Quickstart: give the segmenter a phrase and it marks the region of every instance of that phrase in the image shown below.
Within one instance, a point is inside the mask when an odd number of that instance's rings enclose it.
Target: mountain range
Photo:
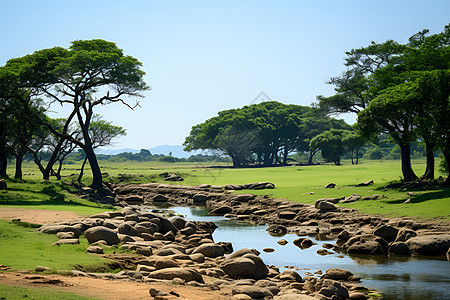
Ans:
[[[160,154],[169,155],[170,151],[172,154],[172,156],[180,158],[187,158],[193,155],[199,154],[203,154],[204,152],[199,150],[195,151],[187,152],[183,150],[185,146],[179,145],[162,145],[147,149],[153,154]],[[125,148],[120,149],[100,149],[96,150],[96,154],[115,155],[125,152],[138,153],[141,149]]]

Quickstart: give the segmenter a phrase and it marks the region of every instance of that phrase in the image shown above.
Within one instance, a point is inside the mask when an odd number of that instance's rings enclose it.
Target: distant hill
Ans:
[[[203,151],[197,151],[187,152],[183,151],[184,146],[180,145],[173,145],[175,146],[167,145],[161,145],[153,148],[147,149],[153,154],[160,154],[169,155],[170,152],[172,152],[172,156],[180,158],[187,158],[193,155],[204,153]],[[120,153],[127,152],[136,153],[140,151],[140,149],[125,148],[121,149],[100,149],[96,150],[96,154],[115,155]]]

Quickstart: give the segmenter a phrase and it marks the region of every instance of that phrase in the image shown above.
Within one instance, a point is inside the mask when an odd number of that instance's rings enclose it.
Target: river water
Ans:
[[[308,237],[318,244],[306,249],[300,249],[292,243],[298,236],[294,234],[288,234],[281,237],[273,237],[266,232],[267,225],[253,225],[248,223],[235,221],[219,216],[208,216],[208,209],[200,207],[172,207],[171,209],[177,214],[183,215],[187,220],[206,221],[212,221],[219,227],[212,233],[215,241],[231,242],[235,251],[242,248],[254,248],[261,252],[260,256],[267,265],[274,265],[283,269],[287,267],[296,267],[298,272],[303,276],[306,272],[313,273],[320,269],[324,274],[327,268],[341,268],[349,270],[354,274],[362,278],[361,285],[383,293],[383,299],[403,299],[408,300],[439,299],[450,299],[450,262],[443,257],[428,258],[422,257],[404,257],[388,258],[384,256],[371,256],[363,255],[355,256],[343,255],[338,253],[324,256],[320,256],[316,252],[326,242],[334,244],[334,240],[319,240],[313,237]],[[288,245],[282,246],[277,243],[281,238],[288,241]],[[265,248],[272,248],[276,250],[271,253],[261,251]]]

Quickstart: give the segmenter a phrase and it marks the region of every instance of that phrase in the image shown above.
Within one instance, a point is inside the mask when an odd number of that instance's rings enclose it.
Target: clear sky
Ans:
[[[450,22],[450,0],[388,0],[366,1],[362,0],[296,1],[232,0],[212,1],[90,0],[38,1],[0,0],[0,66],[12,58],[26,55],[38,50],[56,46],[69,47],[72,40],[99,38],[114,42],[128,54],[142,61],[147,83],[151,88],[140,101],[142,106],[132,111],[119,104],[108,105],[98,110],[104,118],[127,129],[127,136],[118,140],[112,148],[148,148],[164,144],[181,145],[193,126],[211,117],[221,110],[249,105],[261,91],[273,100],[302,105],[310,105],[318,95],[332,95],[333,89],[324,81],[344,71],[343,59],[346,51],[368,45],[371,41],[380,42],[390,39],[403,43],[413,34],[425,28],[437,34]],[[346,119],[351,123],[354,119],[350,115]]]

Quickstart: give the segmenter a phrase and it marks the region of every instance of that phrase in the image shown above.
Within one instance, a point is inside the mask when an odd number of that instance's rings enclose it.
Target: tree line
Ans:
[[[293,151],[306,152],[310,155],[309,164],[316,152],[321,151],[323,157],[339,166],[342,154],[347,149],[357,164],[358,152],[367,141],[374,142],[379,135],[389,135],[400,148],[402,174],[405,181],[412,181],[419,178],[412,169],[411,160],[411,145],[419,141],[425,145],[427,161],[426,170],[421,179],[434,179],[435,151],[439,149],[443,155],[444,169],[449,170],[450,154],[450,24],[445,26],[443,32],[431,36],[428,30],[423,30],[410,37],[408,43],[403,44],[390,40],[383,43],[372,43],[367,46],[346,52],[345,62],[346,70],[340,75],[332,78],[327,82],[335,87],[335,94],[329,97],[319,95],[316,102],[309,107],[283,104],[272,101],[219,112],[217,116],[193,127],[184,144],[187,151],[198,149],[211,149],[225,153],[231,157],[236,168],[253,163],[265,165],[286,165],[289,153]],[[330,117],[343,113],[357,113],[357,124],[353,127]],[[445,181],[445,185],[450,185],[450,176]]]
[[[82,149],[86,156],[83,166],[88,160],[93,177],[91,187],[99,192],[103,191],[102,176],[94,149],[109,144],[113,138],[125,134],[125,130],[121,127],[113,125],[94,112],[96,107],[113,103],[120,103],[132,109],[139,103],[128,103],[130,97],[142,97],[141,92],[149,89],[143,79],[144,73],[141,69],[142,64],[136,59],[126,55],[114,43],[98,39],[73,41],[69,48],[56,47],[37,51],[32,54],[9,60],[0,70],[0,176],[6,177],[7,155],[13,155],[16,159],[16,178],[21,178],[21,163],[25,154],[31,153],[45,180],[49,179],[51,175],[58,175],[65,157],[76,148]],[[49,117],[49,111],[57,106],[67,107],[69,112],[65,118],[53,119]],[[41,155],[43,151],[51,153],[47,160],[43,161]],[[59,163],[59,168],[54,167]]]

